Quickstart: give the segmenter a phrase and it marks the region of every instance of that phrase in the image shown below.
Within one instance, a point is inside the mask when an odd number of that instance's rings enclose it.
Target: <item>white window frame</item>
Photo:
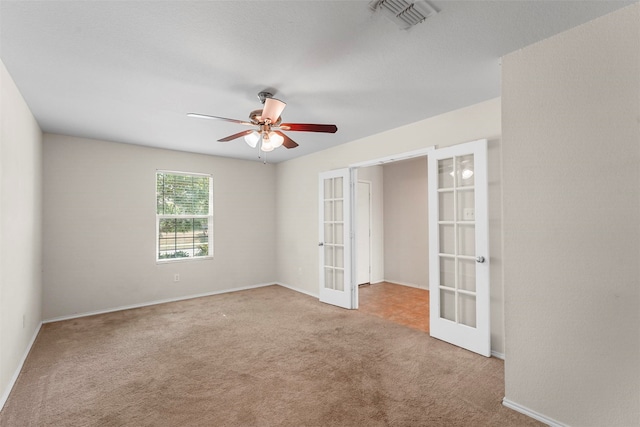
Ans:
[[[211,174],[158,169],[154,173],[154,183],[157,192],[157,178],[159,173],[188,176],[204,177],[208,177],[209,181],[209,211],[208,215],[162,215],[157,213],[157,193],[154,201],[156,205],[154,209],[156,213],[155,234],[156,232],[155,243],[155,255],[156,263],[160,264],[178,262],[209,260],[214,258],[213,233],[213,177]],[[160,221],[163,219],[176,219],[174,218],[193,219],[207,219],[208,225],[207,238],[208,236],[208,255],[195,257],[165,258],[159,258],[160,252],[159,243],[160,245]]]

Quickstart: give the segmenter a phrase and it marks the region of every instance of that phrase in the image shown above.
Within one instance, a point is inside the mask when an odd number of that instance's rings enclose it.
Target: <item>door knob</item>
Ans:
[[[476,257],[476,262],[479,263],[483,263],[485,262],[485,258],[483,256],[480,256]]]
[[[325,243],[321,242],[317,245],[321,247],[325,245],[323,244]]]

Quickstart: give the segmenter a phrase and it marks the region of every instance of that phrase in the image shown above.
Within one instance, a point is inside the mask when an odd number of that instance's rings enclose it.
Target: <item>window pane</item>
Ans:
[[[324,198],[325,200],[334,198],[333,197],[333,180],[330,178],[328,178],[324,180]]]
[[[455,258],[440,257],[440,286],[444,286],[452,288],[456,288],[455,273]]]
[[[453,188],[454,182],[453,176],[454,174],[453,161],[452,157],[447,159],[443,159],[438,161],[438,188]]]
[[[457,174],[456,185],[458,187],[468,187],[474,185],[474,161],[473,154],[460,157],[456,157],[456,170]]]
[[[338,178],[334,178],[334,193],[333,197],[337,199],[339,199],[343,198],[343,178],[341,177],[336,177]]]
[[[452,321],[456,321],[455,295],[452,291],[441,289],[440,292],[440,318],[446,319]]]
[[[194,250],[195,248],[194,256],[206,256],[209,254],[208,241],[208,219],[200,218],[193,220],[193,228]]]
[[[325,201],[324,204],[324,221],[334,221],[333,213],[334,207],[334,202],[332,201]]]
[[[454,225],[439,225],[440,231],[440,253],[447,254],[456,255],[455,244],[455,238]]]
[[[476,292],[476,263],[474,260],[458,259],[458,288],[461,289],[472,292]]]
[[[439,192],[439,221],[454,221],[454,192],[452,191]]]
[[[326,266],[324,271],[325,275],[325,288],[330,289],[334,289],[335,287],[334,271],[333,268],[327,267]]]
[[[210,176],[192,176],[159,172],[157,174],[157,214],[164,215],[209,215],[209,194]]]
[[[463,294],[458,294],[458,304],[460,316],[460,323],[472,327],[476,327],[476,305],[475,296]]]
[[[208,241],[208,219],[193,219],[177,218],[175,219],[161,219],[159,233],[159,259],[181,258],[207,256],[209,254]]]
[[[475,226],[472,224],[462,224],[457,226],[458,234],[457,232],[458,242],[457,248],[458,250],[458,255],[475,256]]]

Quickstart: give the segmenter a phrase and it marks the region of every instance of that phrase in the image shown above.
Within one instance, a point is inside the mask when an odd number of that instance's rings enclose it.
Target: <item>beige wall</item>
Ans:
[[[385,267],[385,280],[396,283],[427,289],[429,285],[428,249],[428,218],[427,157],[423,157],[414,159],[384,164],[384,227],[385,249],[384,255]]]
[[[0,62],[0,290],[0,407],[4,404],[10,385],[31,340],[38,329],[41,321],[42,275],[41,235],[42,213],[42,132],[2,62]]]
[[[431,118],[319,152],[277,164],[277,226],[278,278],[282,283],[317,297],[319,291],[318,240],[318,190],[309,190],[318,188],[318,174],[323,171],[346,167],[351,164],[377,159],[436,145],[442,147],[485,138],[489,139],[489,177],[492,181],[489,188],[490,208],[490,224],[492,327],[492,351],[503,353],[503,345],[501,247],[502,243],[500,161],[500,135],[501,131],[500,100],[495,99]]]
[[[503,62],[503,109],[504,267],[506,311],[506,399],[562,423],[575,426],[640,426],[640,274],[638,261],[640,254],[640,6],[636,4],[504,57]]]
[[[276,280],[275,261],[275,167],[258,162],[236,160],[57,135],[44,134],[44,292],[43,317],[47,319],[195,295],[271,283]],[[157,264],[155,258],[155,169],[213,174],[214,210],[214,259],[176,262]],[[174,282],[174,274],[180,274],[180,282]]]
[[[359,168],[357,172],[359,181],[363,180],[371,183],[371,216],[370,220],[371,234],[371,272],[370,283],[377,283],[384,280],[384,202],[383,179],[383,166],[371,166],[367,167]]]

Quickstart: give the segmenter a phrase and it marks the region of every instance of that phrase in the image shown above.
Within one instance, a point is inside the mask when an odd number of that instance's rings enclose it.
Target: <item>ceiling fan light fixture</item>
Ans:
[[[257,131],[253,131],[253,132],[249,134],[244,137],[245,141],[251,148],[256,148],[257,144],[260,139],[260,135]]]
[[[271,141],[263,139],[261,146],[261,151],[266,152],[270,152],[274,150],[276,148],[272,146],[270,142]]]
[[[271,141],[270,136],[268,132],[263,132],[262,137],[261,151],[266,152],[270,152],[274,150],[275,148]]]
[[[284,139],[283,137],[274,132],[269,132],[269,139],[270,143],[273,147],[274,148],[278,148],[283,145]]]

